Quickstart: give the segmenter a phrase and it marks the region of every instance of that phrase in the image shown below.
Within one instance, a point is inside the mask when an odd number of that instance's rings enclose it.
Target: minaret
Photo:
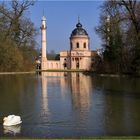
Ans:
[[[46,70],[47,68],[47,63],[46,50],[46,19],[43,15],[41,22],[42,23],[41,28],[41,39],[42,51],[41,64],[41,70]]]

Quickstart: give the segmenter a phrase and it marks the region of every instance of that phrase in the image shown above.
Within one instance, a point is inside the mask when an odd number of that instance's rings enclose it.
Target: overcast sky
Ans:
[[[30,8],[29,15],[31,19],[34,23],[37,28],[39,29],[41,22],[41,18],[43,15],[43,10],[45,16],[47,20],[47,49],[48,51],[55,50],[55,52],[57,52],[65,50],[69,50],[69,38],[72,31],[75,28],[78,21],[78,16],[80,16],[80,21],[83,26],[84,30],[85,28],[88,33],[90,38],[90,47],[93,51],[94,50],[101,47],[101,41],[99,37],[95,32],[95,28],[98,24],[99,23],[100,5],[102,5],[103,1],[53,1],[47,1],[43,0],[45,1],[37,1],[34,6]],[[39,34],[37,38],[38,45],[41,46],[41,34]]]

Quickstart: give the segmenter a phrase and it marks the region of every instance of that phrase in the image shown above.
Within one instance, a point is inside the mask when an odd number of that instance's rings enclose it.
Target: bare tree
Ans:
[[[139,34],[140,30],[140,20],[139,22],[140,16],[140,1],[134,0],[121,0],[117,2],[120,7],[125,9],[124,10],[123,12],[126,12],[121,14],[125,14],[125,19],[127,19],[133,22],[131,23],[134,25],[136,33]]]
[[[133,73],[140,71],[140,13],[140,1],[136,0],[119,0],[121,1],[115,0],[111,0],[109,1],[105,1],[101,7],[102,12],[100,16],[100,23],[98,27],[96,29],[97,33],[102,37],[104,49],[105,49],[104,54],[108,59],[109,63],[109,65],[114,65],[114,61],[115,59],[112,59],[115,57],[118,63],[119,62],[122,70],[126,72],[135,72]],[[108,15],[110,17],[110,21],[108,23],[107,20]],[[121,60],[120,63],[118,60]]]
[[[7,19],[7,23],[8,27],[6,29],[5,39],[10,37],[15,41],[17,42],[18,46],[22,45],[23,41],[24,41],[25,44],[25,40],[27,42],[26,38],[27,39],[33,37],[35,34],[34,26],[32,22],[28,19],[24,17],[24,13],[28,10],[30,6],[34,5],[34,1],[26,0],[19,1],[17,0],[12,0],[10,9],[9,7],[8,9],[5,4],[0,5],[0,12],[1,18],[4,17]],[[28,26],[28,31],[27,29]]]

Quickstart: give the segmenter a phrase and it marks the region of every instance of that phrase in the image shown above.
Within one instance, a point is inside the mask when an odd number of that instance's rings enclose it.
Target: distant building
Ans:
[[[98,55],[96,51],[91,51],[90,48],[90,42],[89,44],[90,39],[85,29],[83,29],[82,25],[78,19],[78,24],[77,22],[76,27],[72,32],[70,36],[70,50],[60,52],[60,60],[55,60],[57,61],[51,60],[47,60],[46,49],[47,51],[46,42],[46,19],[43,15],[42,19],[41,32],[42,54],[41,59],[41,70],[58,69],[62,70],[66,69],[75,70],[90,70],[94,63],[95,57],[96,56]]]

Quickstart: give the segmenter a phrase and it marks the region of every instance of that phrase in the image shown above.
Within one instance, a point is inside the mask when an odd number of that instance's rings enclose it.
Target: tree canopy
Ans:
[[[96,29],[96,31],[100,36],[102,38],[104,50],[103,56],[103,72],[114,73],[123,73],[140,74],[140,13],[140,1],[136,0],[111,0],[109,1],[105,1],[101,7],[100,21],[99,25]]]
[[[35,38],[37,34],[37,31],[33,23],[30,19],[31,18],[26,17],[26,11],[31,7],[29,6],[33,6],[35,2],[31,0],[23,0],[21,1],[17,0],[13,0],[8,2],[3,1],[0,5],[0,54],[0,71],[10,71],[29,70],[33,69],[34,65],[34,61],[37,53],[36,46]]]

